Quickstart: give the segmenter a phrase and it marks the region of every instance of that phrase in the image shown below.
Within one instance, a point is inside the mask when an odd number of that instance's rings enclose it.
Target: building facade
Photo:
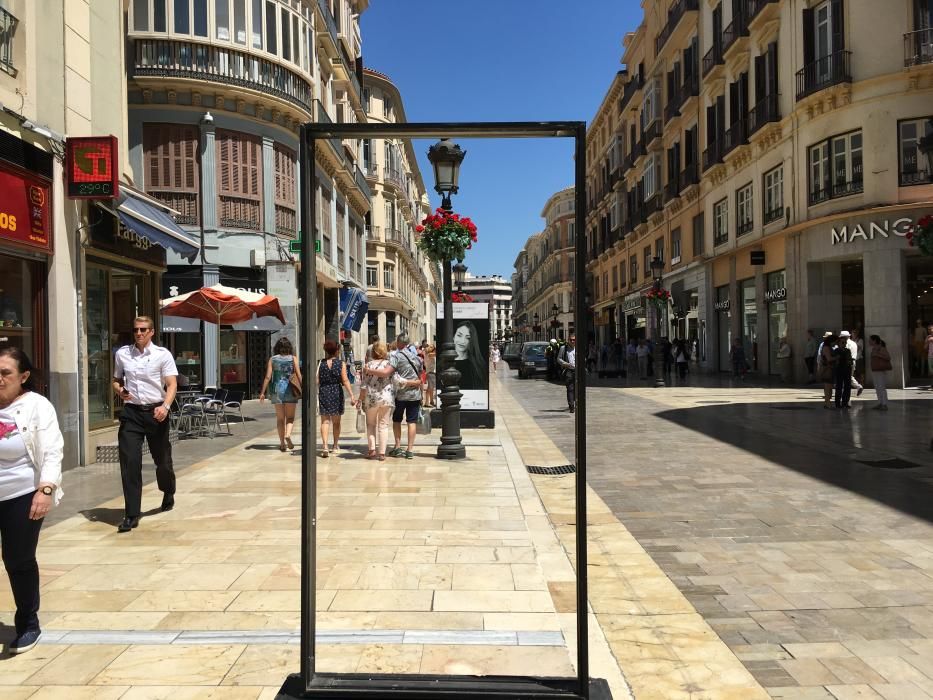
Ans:
[[[440,273],[437,265],[431,263],[415,244],[415,228],[430,211],[430,203],[412,145],[409,139],[374,138],[362,140],[363,169],[373,189],[372,210],[367,216],[366,287],[370,306],[367,319],[369,336],[378,335],[381,339],[391,341],[400,333],[408,333],[413,341],[427,340],[433,342],[436,332],[436,306],[440,298]],[[364,72],[363,101],[368,120],[377,123],[400,123],[406,121],[401,94],[388,77],[367,68]]]
[[[513,331],[513,314],[512,307],[513,291],[512,284],[499,275],[479,276],[474,276],[467,272],[462,288],[463,292],[471,296],[476,303],[487,303],[489,307],[490,335],[491,340],[498,342],[504,342],[507,336],[511,336]]]
[[[657,320],[642,295],[653,282],[650,263],[657,256],[663,261],[663,283],[674,297],[660,318],[661,334],[694,340],[698,366],[713,372],[729,369],[728,351],[737,338],[756,372],[777,374],[777,342],[786,334],[794,352],[794,377],[803,379],[806,330],[850,330],[883,336],[895,360],[894,385],[916,381],[923,370],[914,342],[914,330],[933,321],[933,297],[927,296],[933,263],[907,244],[909,226],[933,207],[933,184],[922,138],[933,133],[933,57],[930,53],[931,5],[924,0],[888,4],[883,12],[870,0],[768,0],[707,2],[658,0],[646,3],[642,24],[624,39],[623,72],[614,79],[588,133],[587,269],[596,327],[624,337],[653,335]]]
[[[530,338],[531,334],[530,322],[527,311],[527,283],[528,275],[527,250],[524,246],[519,252],[513,265],[514,271],[511,276],[511,281],[513,305],[512,311],[513,317],[512,325],[514,342],[522,342]]]
[[[313,186],[317,216],[313,226],[303,226],[298,213],[298,134],[300,123],[311,121],[365,122],[361,87],[362,67],[359,16],[367,7],[367,0],[199,0],[170,4],[161,0],[132,0],[127,10],[129,90],[129,151],[139,188],[178,212],[176,220],[204,244],[194,260],[170,252],[167,271],[161,278],[160,296],[166,298],[216,283],[278,296],[287,320],[286,327],[270,318],[229,326],[163,317],[163,343],[172,350],[180,371],[193,383],[243,390],[247,399],[259,393],[272,343],[282,336],[297,341],[296,265],[288,246],[303,230],[320,242],[317,264],[318,307],[312,324],[318,336],[344,340],[346,349],[361,353],[365,339],[340,329],[339,292],[343,286],[364,286],[365,218],[369,212],[371,192],[359,166],[361,155],[357,140],[329,140],[318,143]],[[111,417],[100,415],[103,426]]]

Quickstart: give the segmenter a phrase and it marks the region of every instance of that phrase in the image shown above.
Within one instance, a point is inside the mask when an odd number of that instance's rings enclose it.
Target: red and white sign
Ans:
[[[47,182],[39,178],[6,170],[0,169],[0,240],[7,240],[51,252],[52,248],[52,237],[50,225],[50,187]]]
[[[73,137],[66,140],[67,197],[74,199],[113,199],[119,195],[119,167],[117,138],[113,136],[106,137]]]

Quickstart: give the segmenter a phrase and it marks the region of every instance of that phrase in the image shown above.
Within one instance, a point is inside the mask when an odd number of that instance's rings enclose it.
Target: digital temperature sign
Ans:
[[[115,199],[119,193],[118,170],[118,155],[117,138],[113,136],[105,137],[80,137],[68,138],[66,142],[67,156],[67,196],[73,199]]]

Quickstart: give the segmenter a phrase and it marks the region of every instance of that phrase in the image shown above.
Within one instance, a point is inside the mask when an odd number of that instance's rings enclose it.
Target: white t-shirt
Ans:
[[[493,349],[491,353],[491,358],[492,362],[498,362],[500,358],[500,353],[498,349]]]
[[[165,395],[163,387],[165,378],[169,376],[177,376],[178,372],[171,352],[151,342],[141,351],[133,344],[119,348],[115,355],[114,378],[123,382],[125,387],[130,393],[130,403],[141,405],[150,405],[163,402]]]
[[[10,500],[36,490],[36,471],[27,453],[25,443],[17,427],[14,417],[6,410],[0,410],[0,501]]]

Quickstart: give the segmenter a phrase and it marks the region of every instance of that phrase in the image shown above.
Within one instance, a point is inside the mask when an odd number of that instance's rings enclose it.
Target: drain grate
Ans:
[[[855,460],[858,462],[874,468],[891,469],[909,469],[922,467],[922,465],[898,458],[890,458],[892,459],[874,460]]]
[[[572,464],[565,464],[567,465],[547,466],[526,465],[527,471],[532,474],[547,475],[563,475],[576,473],[576,467]]]

